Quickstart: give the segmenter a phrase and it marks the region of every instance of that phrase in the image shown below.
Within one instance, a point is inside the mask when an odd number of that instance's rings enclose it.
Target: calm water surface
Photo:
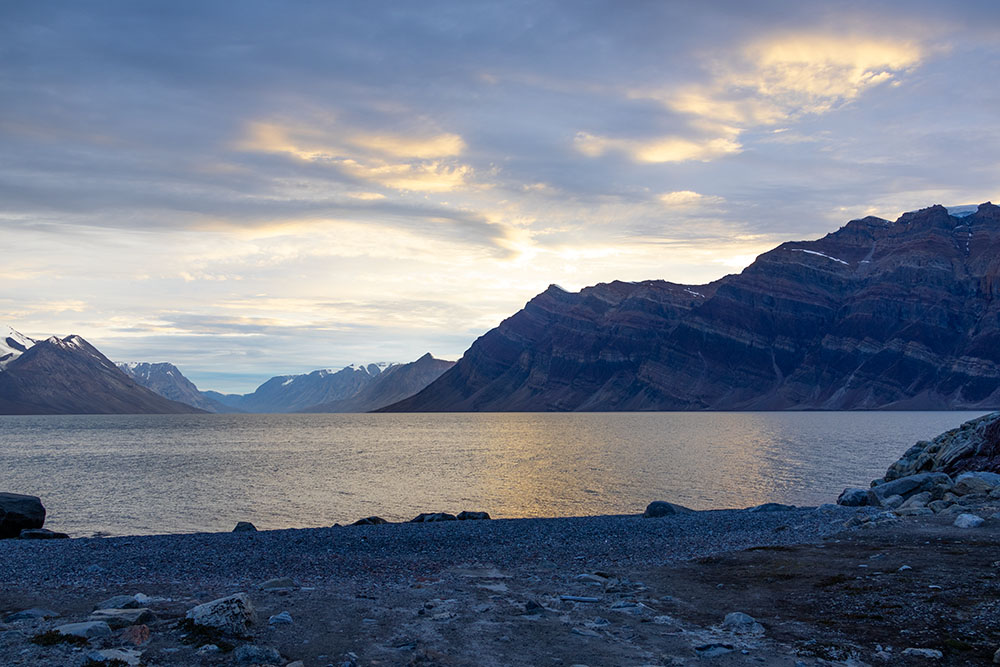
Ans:
[[[322,526],[375,514],[391,520],[406,520],[423,511],[485,510],[495,518],[637,513],[652,499],[664,499],[701,509],[749,506],[769,501],[809,505],[831,502],[846,485],[866,485],[917,440],[929,438],[980,414],[975,412],[811,413],[602,413],[82,416],[0,417],[0,490],[41,496],[49,512],[46,527],[76,535],[165,533],[231,530],[238,520],[250,520],[262,529]]]

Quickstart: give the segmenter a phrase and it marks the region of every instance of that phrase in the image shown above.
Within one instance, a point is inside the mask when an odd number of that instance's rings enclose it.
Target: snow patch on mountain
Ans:
[[[3,325],[0,329],[0,373],[4,370],[7,364],[18,357],[29,348],[33,346],[37,341],[15,330],[9,326]]]
[[[816,251],[805,249],[794,248],[790,250],[793,252],[800,252],[818,256],[846,265],[850,265],[849,263],[841,259],[827,255],[823,253]]]

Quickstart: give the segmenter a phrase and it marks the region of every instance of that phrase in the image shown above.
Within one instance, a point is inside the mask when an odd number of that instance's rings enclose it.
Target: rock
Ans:
[[[233,658],[237,664],[269,664],[273,665],[282,664],[282,659],[280,653],[274,648],[247,644],[237,647],[233,652]]]
[[[938,650],[926,648],[915,648],[911,647],[903,650],[902,653],[906,655],[931,659],[943,659],[943,653]]]
[[[247,634],[251,626],[257,623],[255,610],[248,597],[244,592],[211,601],[194,607],[188,611],[186,617],[197,624],[215,628],[232,635],[239,636]]]
[[[285,667],[305,667],[305,666],[304,662],[300,661],[295,661],[287,664]]]
[[[41,529],[44,523],[46,512],[39,498],[35,496],[7,493],[0,493],[0,539],[17,538],[24,529]]]
[[[358,520],[349,525],[357,526],[362,525],[379,525],[388,524],[388,521],[380,517],[372,515]]]
[[[1000,649],[999,647],[995,653],[994,653],[992,662],[995,664],[1000,664]]]
[[[458,514],[456,518],[461,521],[466,520],[490,520],[491,518],[487,512],[477,511],[463,511]]]
[[[603,636],[601,634],[591,629],[578,627],[574,627],[571,631],[574,635],[575,634],[587,637],[596,638]]]
[[[984,519],[974,514],[963,513],[958,515],[953,524],[955,526],[959,528],[975,528],[980,526],[984,523]]]
[[[72,635],[87,638],[105,637],[111,634],[111,629],[107,623],[100,621],[89,621],[85,622],[71,623],[55,627],[53,631],[66,635]]]
[[[123,595],[118,595],[98,603],[94,608],[95,610],[112,609],[131,609],[140,608],[144,605],[138,601],[135,596]]]
[[[68,539],[69,535],[65,533],[57,532],[42,528],[38,528],[34,529],[25,529],[20,532],[19,539],[34,539],[38,540],[51,539]]]
[[[643,518],[657,518],[679,514],[690,513],[694,511],[687,507],[664,501],[653,501],[648,505],[643,514]]]
[[[952,490],[956,494],[961,496],[973,494],[980,494],[987,495],[998,485],[992,483],[987,479],[966,473],[957,480]]]
[[[102,609],[94,611],[91,615],[89,620],[94,621],[102,621],[106,623],[113,629],[118,629],[133,625],[144,624],[157,620],[155,616],[148,608],[134,608],[132,609]]]
[[[287,611],[283,611],[279,613],[271,616],[270,616],[268,621],[269,625],[273,625],[292,624],[293,622],[292,616]]]
[[[730,612],[725,617],[722,624],[722,628],[737,634],[753,634],[758,635],[763,634],[764,628],[753,617],[741,612]]]
[[[897,572],[902,572],[912,570],[912,567],[904,564],[897,569]]]
[[[251,522],[241,521],[237,523],[232,532],[258,532],[257,528]]]
[[[150,630],[147,625],[141,624],[127,627],[121,630],[118,635],[118,639],[123,643],[127,643],[138,646],[143,644],[150,640]]]
[[[296,584],[291,578],[282,577],[280,578],[274,578],[266,581],[259,586],[263,590],[285,590],[298,588]]]
[[[457,520],[456,516],[448,513],[422,513],[409,522],[429,522],[452,521]]]
[[[957,428],[941,434],[930,441],[920,441],[904,453],[902,457],[890,466],[885,475],[887,481],[912,475],[919,472],[930,471],[956,474],[968,471],[985,471],[1000,472],[1000,411],[966,422]]]
[[[854,487],[847,487],[840,495],[837,500],[838,505],[853,507],[864,506],[868,504],[868,490]]]
[[[953,503],[945,500],[936,500],[930,503],[926,506],[935,513],[939,513],[947,508],[952,506]]]
[[[771,502],[748,508],[744,511],[751,512],[769,512],[788,511],[798,509],[793,505],[788,505]]]
[[[731,653],[735,650],[733,646],[728,644],[714,643],[695,646],[694,649],[700,657],[715,657]]]
[[[53,618],[59,617],[60,613],[43,608],[33,608],[21,611],[9,615],[3,619],[3,623],[11,623],[19,621],[30,620]]]
[[[873,487],[873,491],[881,498],[886,498],[892,495],[899,495],[906,499],[921,492],[928,491],[939,484],[952,485],[952,480],[946,473],[921,473],[895,479]]]
[[[197,649],[196,654],[204,656],[207,655],[213,655],[219,653],[220,649],[218,645],[214,644],[205,644]]]
[[[923,492],[917,493],[909,497],[899,508],[900,509],[918,508],[925,507],[927,503],[931,501],[931,494],[928,490]]]
[[[922,516],[930,516],[936,513],[933,510],[927,507],[904,507],[893,511],[899,516],[905,517]]]
[[[108,662],[116,665],[115,660],[130,666],[137,666],[142,664],[141,657],[142,653],[134,649],[110,648],[96,651],[93,658],[95,662]],[[99,655],[101,659],[97,659]]]
[[[893,495],[883,499],[882,502],[883,506],[888,509],[895,509],[901,506],[905,502],[903,497],[899,495]],[[874,494],[873,490],[870,492]]]

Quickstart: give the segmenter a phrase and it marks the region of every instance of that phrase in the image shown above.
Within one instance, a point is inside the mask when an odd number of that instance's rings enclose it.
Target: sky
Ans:
[[[410,362],[427,352],[450,360],[552,283],[573,291],[602,281],[660,279],[698,285],[738,271],[782,241],[818,238],[854,218],[1000,199],[1000,5],[995,2],[592,2],[587,0],[474,2],[44,2],[8,0],[0,6],[0,323],[35,337],[81,334],[115,361],[171,361],[201,388],[246,393],[271,376],[378,361]]]

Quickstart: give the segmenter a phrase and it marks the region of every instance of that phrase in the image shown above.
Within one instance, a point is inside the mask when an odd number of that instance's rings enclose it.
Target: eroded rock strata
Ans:
[[[906,214],[894,222],[872,217],[856,220],[816,241],[787,242],[764,254],[739,275],[730,275],[708,285],[682,285],[661,281],[603,283],[571,294],[553,285],[472,345],[458,364],[418,394],[387,408],[393,411],[724,410],[834,409],[975,409],[1000,407],[1000,209],[987,202],[971,215],[956,218],[941,205]]]

